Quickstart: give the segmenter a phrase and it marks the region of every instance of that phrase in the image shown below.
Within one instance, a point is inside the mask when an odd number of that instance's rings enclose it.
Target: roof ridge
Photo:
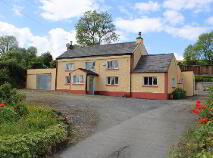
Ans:
[[[165,54],[161,53],[163,54],[148,54],[143,56],[150,56],[163,55],[173,55],[175,53],[163,53]]]

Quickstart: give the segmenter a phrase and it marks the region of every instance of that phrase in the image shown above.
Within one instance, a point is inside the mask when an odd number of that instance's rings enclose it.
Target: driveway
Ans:
[[[71,106],[86,107],[97,112],[99,117],[95,134],[87,138],[76,145],[67,149],[57,155],[62,158],[137,158],[161,158],[167,157],[168,150],[170,145],[174,144],[178,141],[178,137],[181,136],[192,123],[191,105],[195,102],[193,98],[185,100],[173,101],[159,101],[117,97],[97,96],[89,96],[54,93],[47,93],[39,92],[33,93],[30,91],[23,92],[27,95],[27,100],[32,101],[39,100],[42,102],[48,101],[53,104]]]

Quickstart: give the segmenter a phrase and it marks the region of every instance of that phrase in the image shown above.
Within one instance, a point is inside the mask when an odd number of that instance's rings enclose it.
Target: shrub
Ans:
[[[11,109],[9,108],[0,108],[0,124],[7,123],[15,122],[16,121],[20,118],[18,114]]]
[[[29,112],[28,108],[27,107],[27,106],[22,103],[23,104],[18,104],[18,105],[14,107],[14,111],[20,115],[20,116],[24,116],[28,114]]]
[[[213,86],[209,86],[208,88],[209,94],[209,101],[212,102],[213,102]]]
[[[181,88],[177,88],[172,92],[173,98],[174,99],[182,99],[186,97],[186,91],[185,91]]]
[[[0,157],[3,158],[31,158],[40,157],[50,151],[52,147],[56,146],[59,143],[63,142],[66,137],[67,134],[65,129],[64,126],[58,124],[58,125],[51,126],[47,129],[36,132],[32,132],[25,134],[21,134],[5,136],[0,136]]]
[[[11,85],[8,83],[6,83],[0,86],[0,103],[1,103],[13,106],[18,104],[24,100],[25,96],[21,94],[20,94],[15,90],[17,89],[13,89]]]

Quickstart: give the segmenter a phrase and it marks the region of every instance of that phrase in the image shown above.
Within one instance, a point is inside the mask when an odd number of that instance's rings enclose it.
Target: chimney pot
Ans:
[[[136,39],[136,44],[140,44],[140,43],[144,44],[143,38],[141,36],[141,31],[140,33],[139,31],[138,36]]]

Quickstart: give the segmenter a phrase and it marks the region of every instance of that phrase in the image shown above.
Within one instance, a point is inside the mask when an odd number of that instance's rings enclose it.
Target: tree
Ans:
[[[45,52],[47,53],[43,53],[40,57],[43,63],[46,67],[50,67],[50,65],[53,59],[51,54],[49,53],[51,52]]]
[[[82,46],[88,46],[92,45],[101,44],[102,42],[109,43],[113,42],[118,40],[118,35],[115,33],[116,29],[114,24],[113,23],[111,15],[106,12],[97,13],[96,11],[88,11],[84,13],[84,14],[80,19],[76,25],[76,35],[77,43],[78,43]]]
[[[0,39],[0,54],[2,54],[8,52],[10,50],[12,50],[18,48],[18,43],[15,37],[13,36],[1,36]]]
[[[196,65],[197,63],[197,58],[198,60],[195,48],[193,45],[189,45],[184,51],[184,59],[187,65]]]
[[[213,64],[213,30],[212,32],[203,34],[199,36],[199,38],[195,45],[196,49],[199,53],[201,57],[201,59],[206,60],[207,62],[207,64]]]
[[[185,60],[187,64],[213,64],[213,31],[209,33],[207,33],[201,34],[198,39],[194,45],[190,45],[185,49],[184,54],[184,60]]]

